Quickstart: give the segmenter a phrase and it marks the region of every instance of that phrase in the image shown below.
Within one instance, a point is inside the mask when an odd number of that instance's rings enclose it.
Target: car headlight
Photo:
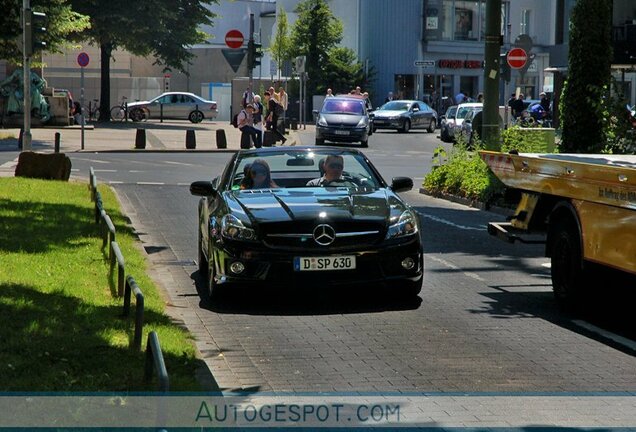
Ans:
[[[385,239],[392,239],[409,235],[417,233],[418,231],[416,220],[416,215],[410,210],[406,210],[397,218],[390,219],[391,225],[389,226],[387,234]]]
[[[222,220],[221,232],[224,237],[235,240],[239,240],[256,241],[256,234],[254,230],[246,227],[236,216],[229,214],[224,216]]]
[[[328,126],[328,124],[324,117],[320,116],[319,115],[318,124],[318,125],[323,126]]]
[[[366,117],[362,117],[357,126],[359,128],[363,128],[367,126],[368,124],[368,119]]]

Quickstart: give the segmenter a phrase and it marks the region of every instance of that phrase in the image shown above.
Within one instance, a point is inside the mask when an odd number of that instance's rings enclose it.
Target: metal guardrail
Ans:
[[[159,390],[162,392],[169,392],[169,379],[160,345],[158,336],[155,331],[151,331],[148,336],[146,351],[145,369],[144,378],[144,382],[150,382],[152,378],[153,366],[156,372],[159,383]]]
[[[123,255],[117,242],[113,240],[110,244],[110,274],[112,278],[114,267],[116,261],[118,268],[118,272],[117,285],[118,289],[117,292],[119,297],[122,297],[124,293],[125,277],[125,263]]]
[[[102,198],[100,193],[101,192],[95,191],[95,223],[99,223],[101,216],[101,212],[104,211]]]
[[[136,303],[135,312],[135,322],[134,337],[132,343],[132,347],[139,351],[141,348],[143,328],[144,312],[144,296],[133,277],[129,275],[126,279],[124,298],[123,314],[124,318],[130,315],[131,292],[135,294]]]
[[[101,219],[105,222],[102,231],[102,240],[103,238],[102,247],[105,248],[109,244],[114,241],[116,241],[116,230],[114,225],[109,215],[107,215],[105,211],[102,211]],[[109,259],[111,258],[109,253]]]

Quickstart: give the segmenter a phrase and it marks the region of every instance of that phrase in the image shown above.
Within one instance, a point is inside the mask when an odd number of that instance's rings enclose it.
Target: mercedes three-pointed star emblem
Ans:
[[[316,243],[322,246],[327,246],[333,243],[336,237],[335,229],[329,225],[325,224],[317,225],[313,232],[313,237]]]

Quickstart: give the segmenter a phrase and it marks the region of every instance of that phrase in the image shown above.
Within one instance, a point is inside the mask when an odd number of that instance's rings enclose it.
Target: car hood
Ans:
[[[321,115],[329,125],[337,125],[356,126],[364,116],[359,115],[343,114],[325,114],[321,114]]]
[[[407,111],[393,110],[378,110],[374,113],[376,118],[386,118],[399,116],[407,113],[405,112]]]
[[[390,189],[360,190],[341,188],[295,188],[293,189],[282,189],[226,192],[226,201],[230,210],[234,215],[251,224],[275,222],[292,222],[321,219],[330,220],[347,220],[374,221],[380,223],[387,223],[391,218],[398,217],[407,207]]]
[[[147,101],[137,101],[133,102],[129,102],[127,105],[128,109],[129,108],[140,106],[144,106],[149,104],[151,102]]]

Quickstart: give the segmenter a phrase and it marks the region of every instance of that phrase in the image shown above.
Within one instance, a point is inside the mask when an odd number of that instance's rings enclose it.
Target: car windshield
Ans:
[[[470,107],[460,107],[462,108],[458,108],[456,119],[465,119],[468,114],[474,109]]]
[[[447,118],[451,118],[456,116],[455,115],[457,111],[457,106],[448,108],[446,115]]]
[[[380,110],[395,111],[407,111],[410,106],[410,102],[392,101],[383,105],[380,109]]]
[[[343,114],[364,115],[364,104],[362,101],[354,100],[347,100],[337,99],[335,100],[327,99],[324,104],[322,109],[322,113],[330,114],[331,113]]]
[[[246,181],[252,164],[263,166],[262,160],[269,166],[273,188],[287,189],[296,188],[305,188],[310,180],[319,179],[324,175],[324,165],[328,155],[336,155],[342,157],[342,182],[333,183],[333,186],[356,189],[373,190],[381,187],[382,182],[361,154],[338,150],[324,150],[317,151],[305,151],[301,150],[271,153],[253,153],[239,154],[232,174],[229,189],[233,190],[254,189]]]

